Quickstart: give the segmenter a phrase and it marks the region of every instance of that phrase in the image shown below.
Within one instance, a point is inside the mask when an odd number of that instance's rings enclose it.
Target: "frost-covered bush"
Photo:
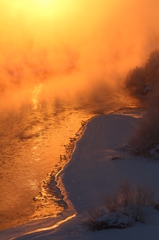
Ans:
[[[153,85],[153,86],[157,84],[158,86],[159,82],[159,50],[155,50],[157,51],[152,52],[146,62],[144,66],[144,70],[145,80],[146,82]]]
[[[151,206],[155,205],[155,192],[152,188],[148,187],[138,186],[135,188],[132,187],[129,181],[125,181],[121,183],[120,183],[118,191],[112,195],[110,195],[106,196],[104,201],[105,203],[105,207],[108,212],[123,212],[127,207],[131,206],[135,207],[136,206],[140,206],[144,207],[147,206]],[[114,195],[116,200],[114,203]],[[113,205],[117,204],[116,205],[116,206]]]
[[[157,87],[156,89],[147,100],[147,110],[141,121],[139,125],[132,136],[129,142],[131,149],[132,153],[136,154],[134,155],[139,155],[147,157],[151,157],[150,151],[159,145],[159,90]]]
[[[156,147],[159,143],[159,110],[153,109],[149,111],[148,112],[144,117],[136,130],[134,134],[131,138],[129,143],[130,143],[131,150],[133,154],[148,157],[150,157],[150,150]]]
[[[128,74],[126,78],[126,87],[131,93],[132,94],[143,95],[145,93],[145,89],[147,85],[146,84],[144,73],[144,69],[141,67],[136,67],[135,69],[131,70]]]
[[[145,63],[141,66],[139,66],[131,70],[130,71],[127,76],[126,78],[125,85],[131,94],[136,95],[145,95],[150,91],[156,88],[159,84],[159,50],[155,50],[157,51],[152,52]]]
[[[146,222],[147,217],[149,213],[150,207],[155,207],[156,205],[155,191],[151,187],[143,186],[132,187],[129,181],[125,181],[120,183],[118,191],[111,195],[106,196],[104,199],[104,211],[99,210],[99,206],[97,212],[93,207],[92,212],[89,212],[89,218],[87,222],[88,227],[93,230],[97,230],[115,228],[123,229],[132,226],[136,222],[142,222],[142,223]],[[100,216],[99,214],[94,215],[95,212],[98,213],[100,212]],[[93,219],[92,217],[93,214]]]

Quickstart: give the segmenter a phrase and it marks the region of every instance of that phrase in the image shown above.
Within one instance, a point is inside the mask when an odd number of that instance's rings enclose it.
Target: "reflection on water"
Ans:
[[[33,110],[36,110],[38,108],[39,100],[38,96],[41,90],[43,85],[41,84],[37,86],[36,86],[34,90],[33,89],[32,100],[33,106]]]
[[[63,201],[60,191],[55,184],[54,177],[57,173],[66,163],[69,157],[65,155],[69,151],[70,143],[76,141],[76,134],[81,127],[82,121],[86,121],[96,114],[114,111],[121,107],[125,107],[132,104],[132,99],[125,98],[125,94],[117,93],[109,94],[104,98],[93,101],[88,98],[76,99],[69,101],[55,100],[53,99],[45,102],[39,101],[38,96],[43,86],[39,84],[33,91],[32,100],[32,104],[23,106],[21,109],[13,112],[1,112],[0,123],[0,208],[0,229],[2,229],[23,223],[34,218],[45,217],[51,215],[56,215],[66,207]]]

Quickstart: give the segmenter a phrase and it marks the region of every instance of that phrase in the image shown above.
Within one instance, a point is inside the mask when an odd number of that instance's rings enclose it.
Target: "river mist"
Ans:
[[[40,83],[45,83],[40,97],[45,100],[51,97],[67,99],[73,95],[91,95],[104,88],[108,90],[114,88],[118,89],[122,86],[125,76],[129,70],[142,63],[153,50],[158,46],[159,38],[158,34],[159,22],[158,10],[159,4],[157,1],[143,0],[139,1],[114,0],[110,1],[100,0],[98,2],[89,0],[74,1],[72,0],[49,0],[45,1],[41,0],[16,0],[12,1],[0,0],[0,33],[1,37],[0,42],[0,90],[1,94],[0,99],[0,105],[4,108],[11,108],[22,103],[30,101],[33,88]]]

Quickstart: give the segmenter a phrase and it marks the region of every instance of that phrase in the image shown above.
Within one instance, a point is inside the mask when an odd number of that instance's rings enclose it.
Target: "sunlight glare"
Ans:
[[[55,0],[54,0],[34,0],[34,2],[38,5],[42,7],[51,7],[49,6],[55,2]]]
[[[22,0],[17,0],[12,2],[6,3],[6,4],[12,13],[16,12],[20,10],[23,15],[26,18],[24,19],[28,19],[28,17],[34,19],[37,17],[46,17],[46,18],[53,15],[54,16],[60,14],[61,10],[61,1],[57,0],[26,0],[20,1]]]

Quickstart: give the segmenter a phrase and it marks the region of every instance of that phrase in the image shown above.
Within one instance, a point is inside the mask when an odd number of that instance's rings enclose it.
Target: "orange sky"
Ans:
[[[159,42],[159,17],[158,13],[159,9],[159,2],[154,0],[129,0],[99,0],[97,1],[89,0],[14,0],[0,0],[0,61],[1,71],[0,76],[1,86],[5,87],[6,91],[14,94],[17,90],[17,86],[23,91],[15,94],[13,98],[20,98],[27,95],[31,88],[30,86],[38,84],[41,80],[48,83],[50,92],[56,94],[72,93],[82,89],[88,89],[94,85],[103,82],[111,86],[120,86],[122,78],[130,69],[142,63],[151,51],[157,47]]]

